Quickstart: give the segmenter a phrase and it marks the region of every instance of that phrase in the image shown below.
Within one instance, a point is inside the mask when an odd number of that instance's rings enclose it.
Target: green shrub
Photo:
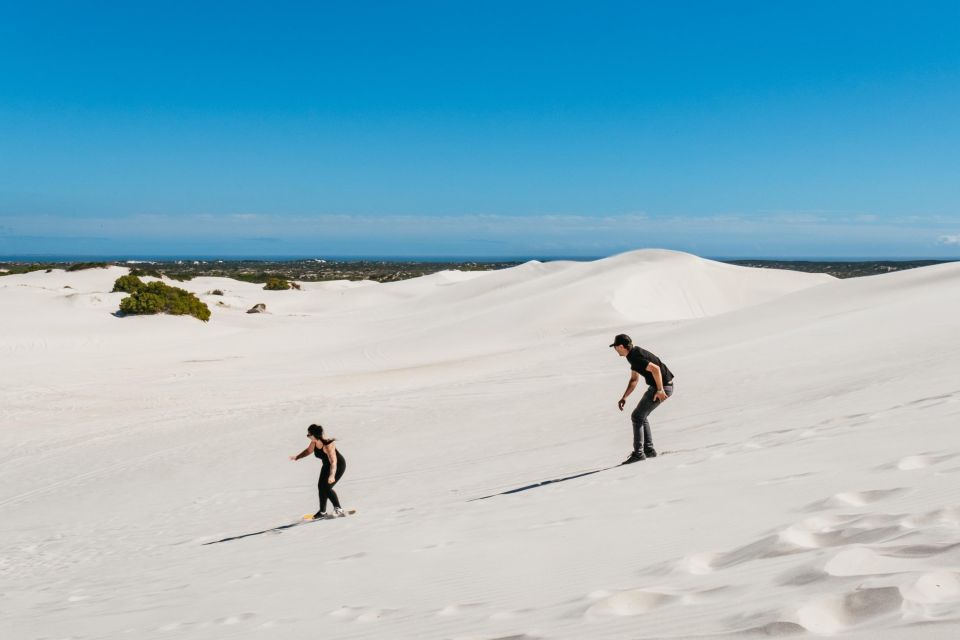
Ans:
[[[31,264],[27,265],[21,264],[5,264],[5,270],[0,271],[0,276],[11,275],[16,275],[30,273],[36,271],[44,271],[49,274],[54,268],[58,268],[62,269],[63,267],[45,263],[43,264]]]
[[[149,267],[147,268],[134,268],[130,270],[130,275],[138,276],[142,277],[147,276],[158,278],[164,277],[181,282],[192,280],[194,275],[187,273],[181,273],[177,272],[173,273],[167,273],[156,268]]]
[[[167,313],[173,315],[190,315],[205,322],[209,320],[211,314],[209,308],[193,294],[182,289],[170,286],[160,282],[152,282],[142,285],[121,301],[120,306],[120,311],[126,314],[146,314]]]
[[[75,263],[70,265],[66,270],[69,271],[76,271],[94,268],[105,268],[109,266],[107,262],[84,262],[80,263]]]
[[[263,288],[266,290],[287,290],[291,288],[290,283],[285,279],[277,277],[269,278]]]
[[[241,272],[230,276],[234,279],[246,282],[255,283],[264,283],[272,277],[264,272],[257,273]]]
[[[224,292],[220,289],[216,289],[209,292],[208,291],[208,295],[212,295],[223,296]]]
[[[159,270],[151,268],[134,268],[130,270],[130,275],[135,276],[141,277],[148,276],[152,277],[161,278],[162,274]]]
[[[165,312],[165,296],[159,293],[148,291],[144,288],[135,292],[129,296],[122,299],[120,303],[120,311],[126,314],[153,314]]]
[[[118,292],[133,293],[145,284],[136,275],[125,275],[116,279],[112,292]]]

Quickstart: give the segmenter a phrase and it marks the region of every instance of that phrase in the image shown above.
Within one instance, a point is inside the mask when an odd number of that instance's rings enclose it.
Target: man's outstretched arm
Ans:
[[[638,384],[639,377],[639,373],[635,371],[631,371],[631,377],[626,389],[621,399],[619,400],[618,405],[619,410],[623,410],[626,402],[626,398],[631,394]]]

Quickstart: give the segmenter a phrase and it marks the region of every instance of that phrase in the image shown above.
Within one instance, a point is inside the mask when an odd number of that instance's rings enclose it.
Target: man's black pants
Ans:
[[[631,416],[634,437],[633,444],[634,452],[641,453],[645,449],[653,448],[652,436],[648,417],[650,413],[663,403],[654,399],[657,391],[656,386],[649,386]],[[668,397],[672,395],[674,388],[672,383],[664,386],[664,391]]]

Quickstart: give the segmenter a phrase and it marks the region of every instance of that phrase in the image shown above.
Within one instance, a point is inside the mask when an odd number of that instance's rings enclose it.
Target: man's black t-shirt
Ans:
[[[649,363],[655,364],[660,368],[663,384],[668,385],[672,383],[674,376],[667,366],[654,354],[635,345],[629,352],[626,357],[630,364],[632,370],[636,371],[642,376],[649,386],[656,386],[656,382],[652,373],[646,369]]]

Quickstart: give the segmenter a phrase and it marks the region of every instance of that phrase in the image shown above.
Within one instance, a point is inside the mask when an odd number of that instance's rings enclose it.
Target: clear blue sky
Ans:
[[[0,255],[247,255],[598,256],[640,247],[665,247],[716,257],[960,257],[960,2],[946,2],[396,2],[35,2],[0,3]]]

